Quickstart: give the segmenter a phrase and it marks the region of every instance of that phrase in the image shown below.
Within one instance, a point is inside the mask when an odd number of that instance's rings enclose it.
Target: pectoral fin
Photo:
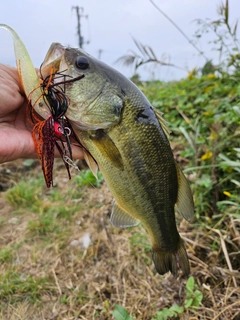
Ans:
[[[97,180],[98,178],[97,174],[98,170],[98,166],[96,162],[93,158],[87,151],[83,149],[84,157],[85,160],[93,174],[96,178]]]
[[[120,170],[123,171],[124,167],[122,157],[118,149],[110,137],[102,130],[98,130],[95,136],[91,137],[91,138],[94,143],[94,144],[99,150],[103,156],[104,157],[114,166]]]
[[[176,162],[176,167],[178,179],[178,193],[176,205],[177,205],[177,210],[187,221],[191,221],[192,218],[194,213],[194,204],[191,190],[188,182],[186,178],[180,168],[178,164]]]
[[[118,204],[117,204],[114,199],[112,212],[111,216],[110,221],[113,226],[119,228],[124,228],[136,226],[140,223],[140,221],[136,219],[129,214],[127,212],[120,208]]]

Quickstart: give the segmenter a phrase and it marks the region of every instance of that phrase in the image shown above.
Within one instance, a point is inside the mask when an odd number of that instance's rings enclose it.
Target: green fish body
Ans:
[[[174,159],[168,139],[168,133],[164,122],[159,112],[153,109],[150,103],[140,90],[129,80],[112,68],[97,60],[81,50],[62,47],[60,44],[53,44],[50,49],[43,64],[43,71],[57,59],[59,66],[59,72],[75,78],[83,73],[85,78],[65,85],[65,92],[69,100],[69,105],[66,115],[79,139],[86,150],[85,154],[87,162],[95,173],[97,163],[115,199],[111,217],[111,222],[114,226],[122,228],[137,225],[141,220],[151,239],[153,260],[158,273],[163,274],[170,271],[177,276],[179,266],[184,275],[189,275],[190,269],[187,254],[182,240],[177,230],[175,218],[175,204],[177,204],[178,210],[187,220],[191,219],[194,209],[191,191],[187,181]]]

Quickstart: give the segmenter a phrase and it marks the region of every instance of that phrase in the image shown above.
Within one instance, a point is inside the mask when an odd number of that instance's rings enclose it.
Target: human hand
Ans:
[[[37,154],[31,133],[32,126],[27,119],[27,100],[21,88],[18,74],[16,69],[12,67],[0,64],[0,163],[18,159],[19,158],[37,158]],[[79,158],[83,158],[83,153],[81,148],[77,146],[72,146],[73,158],[77,159]],[[56,153],[56,157],[60,155]]]

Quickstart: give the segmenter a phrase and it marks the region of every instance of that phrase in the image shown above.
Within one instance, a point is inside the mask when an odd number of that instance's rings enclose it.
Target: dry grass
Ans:
[[[109,222],[112,197],[105,185],[98,189],[87,187],[82,191],[77,191],[74,181],[67,182],[66,175],[59,164],[55,174],[57,187],[52,191],[47,190],[41,183],[37,198],[40,199],[40,208],[34,207],[34,202],[21,205],[12,205],[6,200],[7,190],[10,185],[15,185],[24,177],[38,176],[40,170],[38,164],[35,170],[27,171],[19,160],[18,162],[1,166],[0,173],[1,186],[5,190],[0,193],[0,227],[1,231],[0,242],[0,318],[9,320],[22,319],[60,319],[113,319],[112,313],[115,303],[124,306],[134,318],[147,320],[156,317],[156,312],[175,303],[181,305],[185,298],[186,279],[180,277],[176,279],[171,275],[159,276],[155,271],[151,258],[151,254],[146,233],[142,226],[125,230],[119,230],[112,227]],[[202,305],[198,309],[188,308],[180,319],[223,319],[240,319],[240,256],[239,252],[240,242],[239,227],[240,221],[227,216],[214,227],[205,227],[195,224],[191,225],[179,220],[179,229],[185,241],[191,265],[191,271],[199,288],[203,295]],[[84,247],[84,237],[90,237],[90,246]]]

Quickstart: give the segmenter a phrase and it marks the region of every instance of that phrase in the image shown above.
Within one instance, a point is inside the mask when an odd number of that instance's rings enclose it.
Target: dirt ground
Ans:
[[[125,307],[133,318],[148,320],[156,318],[156,312],[175,304],[182,305],[186,296],[186,280],[180,275],[175,279],[170,273],[162,277],[156,273],[151,257],[151,250],[148,237],[143,226],[122,230],[111,227],[109,220],[112,197],[105,183],[99,188],[87,186],[77,193],[74,181],[67,181],[67,175],[59,161],[56,163],[54,175],[55,183],[54,191],[47,190],[42,179],[34,196],[28,202],[20,200],[13,202],[9,195],[9,190],[24,180],[31,184],[32,178],[37,179],[41,173],[41,169],[36,161],[28,167],[21,160],[0,166],[0,306],[0,318],[9,320],[18,319],[88,319],[114,319],[112,313],[115,303]],[[194,277],[197,289],[203,294],[203,300],[199,308],[186,308],[179,318],[192,320],[199,319],[240,319],[240,265],[239,250],[240,246],[239,219],[228,218],[226,229],[202,227],[196,222],[189,224],[178,216],[178,229],[185,242],[191,266],[191,273]]]

